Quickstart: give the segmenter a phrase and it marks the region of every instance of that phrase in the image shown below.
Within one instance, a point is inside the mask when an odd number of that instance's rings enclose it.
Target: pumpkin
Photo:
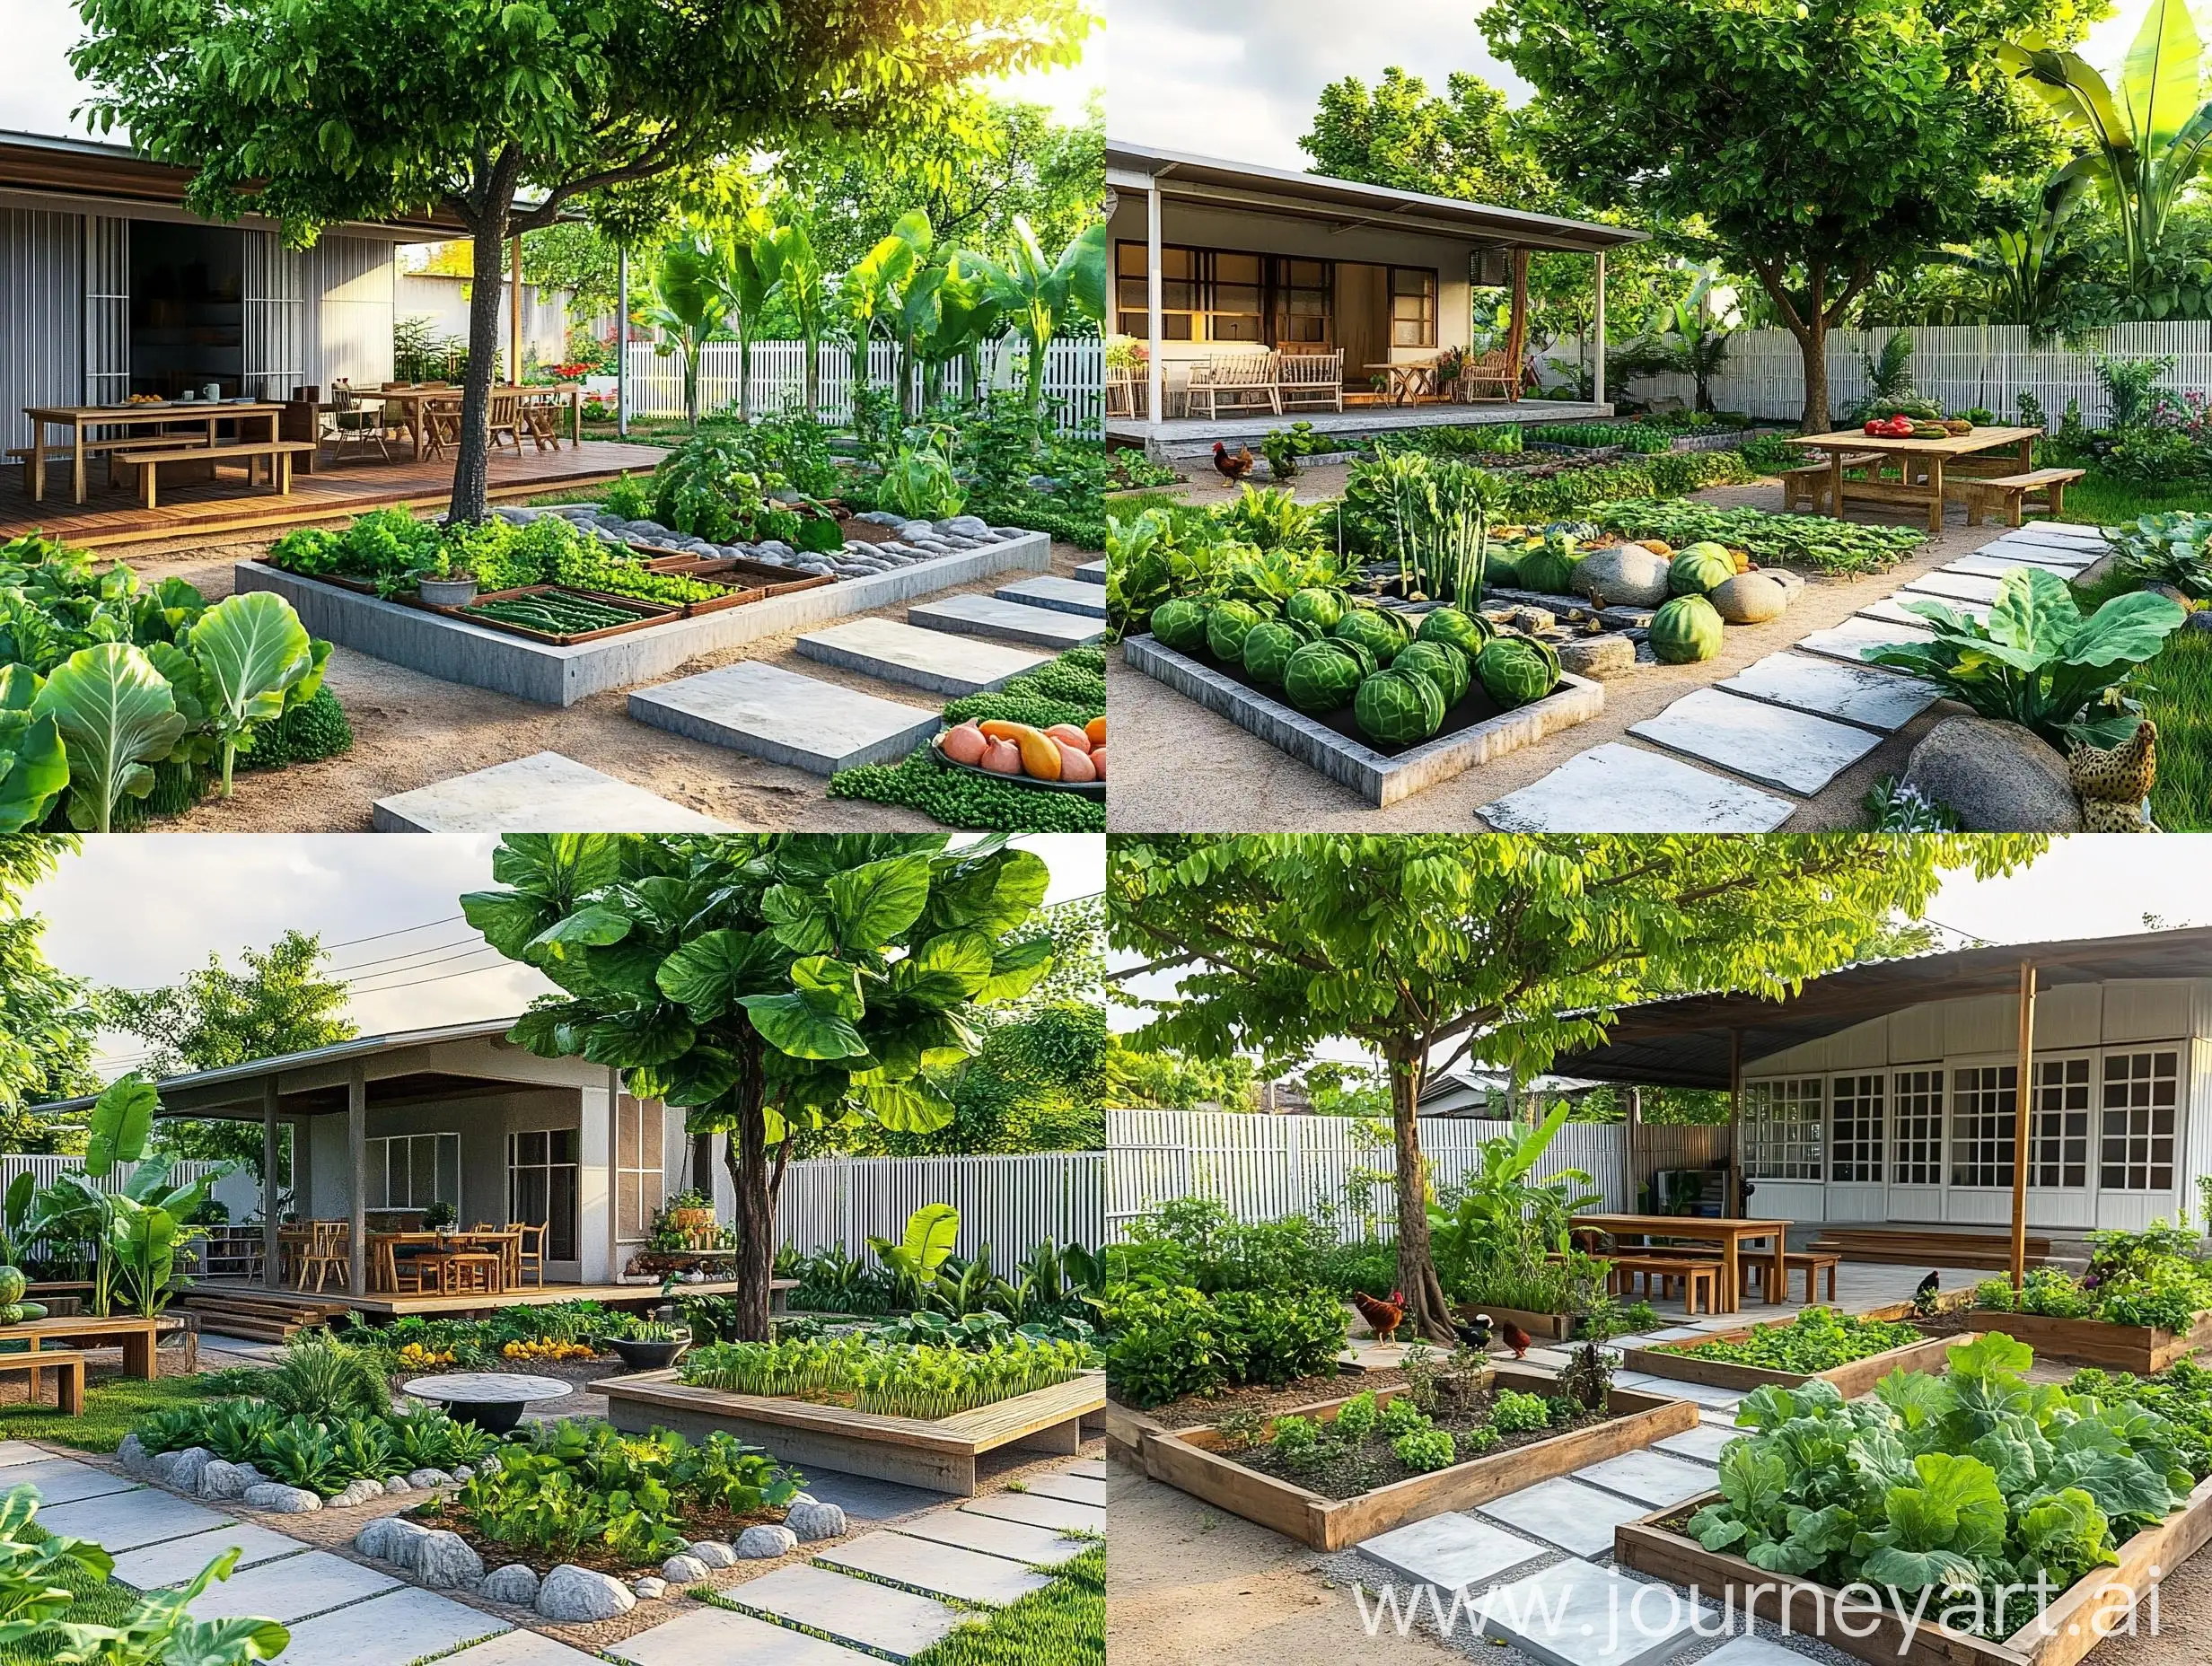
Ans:
[[[1107,719],[1103,715],[1091,720],[1085,726],[1085,734],[1094,749],[1105,744]]]
[[[945,757],[958,763],[973,766],[979,765],[991,741],[971,720],[946,731],[939,746]]]

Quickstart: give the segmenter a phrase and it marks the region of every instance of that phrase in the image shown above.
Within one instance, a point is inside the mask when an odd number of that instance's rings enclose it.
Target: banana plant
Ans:
[[[2065,285],[2081,276],[2090,264],[2085,250],[2064,246],[2064,237],[2076,215],[2093,198],[2094,180],[2079,173],[2067,177],[2063,171],[2037,189],[2019,224],[1996,232],[1986,249],[1941,251],[1931,258],[1933,263],[1954,265],[1979,278],[1989,291],[2001,318],[2041,333],[2054,314]]]
[[[764,321],[764,311],[776,282],[770,241],[776,230],[775,221],[765,210],[755,206],[740,219],[727,242],[728,257],[722,276],[739,346],[739,412],[741,419],[750,424],[752,415],[750,370],[751,351]]]
[[[808,416],[814,417],[819,410],[821,344],[827,331],[830,297],[826,276],[803,214],[790,211],[769,232],[759,248],[777,294],[792,314],[805,348],[803,398]]]
[[[256,1618],[193,1619],[189,1609],[215,1581],[228,1579],[243,1552],[234,1545],[214,1558],[186,1584],[140,1595],[114,1626],[68,1623],[51,1626],[41,1637],[59,1644],[59,1652],[50,1657],[69,1666],[245,1666],[250,1662],[274,1660],[290,1646],[289,1628],[273,1619]]]
[[[32,708],[44,681],[27,666],[14,663],[0,670],[0,836],[40,826],[69,782],[68,758],[56,718],[51,714],[35,715]]]
[[[730,293],[725,278],[728,262],[725,250],[705,229],[694,227],[663,249],[649,278],[649,297],[638,318],[656,331],[655,355],[663,357],[681,355],[685,408],[687,424],[695,427],[698,420],[698,371],[701,353],[709,341],[727,338]]]
[[[843,325],[849,345],[851,386],[856,394],[868,386],[868,362],[871,345],[879,327],[888,330],[904,290],[935,243],[935,233],[926,212],[912,210],[900,216],[890,232],[841,276],[835,298],[835,311]]]
[[[139,1317],[155,1317],[169,1302],[179,1282],[176,1267],[178,1253],[188,1244],[206,1236],[206,1229],[190,1222],[219,1179],[230,1171],[231,1164],[185,1184],[169,1183],[170,1164],[157,1159],[142,1163],[122,1193],[110,1196],[106,1229],[108,1251],[114,1268],[115,1294]]]
[[[27,1484],[14,1486],[0,1498],[0,1649],[13,1653],[25,1645],[36,1650],[36,1658],[51,1658],[45,1647],[55,1636],[55,1625],[75,1602],[72,1577],[97,1587],[106,1582],[113,1568],[113,1558],[97,1543],[38,1530],[33,1521],[41,1501],[38,1488]]]
[[[868,1241],[889,1273],[899,1282],[902,1291],[913,1296],[910,1306],[923,1306],[923,1293],[936,1282],[941,1269],[956,1245],[961,1218],[956,1207],[944,1203],[925,1205],[910,1215],[899,1243],[871,1236]]]
[[[918,264],[905,284],[897,291],[891,320],[899,347],[898,381],[903,416],[910,418],[916,416],[926,388],[917,370],[926,370],[924,349],[942,328],[942,296],[948,268],[942,263],[926,261]]]
[[[79,830],[110,832],[115,811],[124,798],[145,798],[154,785],[152,764],[167,758],[189,725],[170,685],[145,650],[123,642],[109,642],[79,651],[53,671],[31,702],[32,719],[51,718],[66,747],[71,779],[69,818]]]
[[[940,394],[945,365],[956,361],[961,364],[970,402],[979,404],[983,400],[979,363],[981,346],[1000,335],[1005,324],[1005,301],[992,283],[988,265],[971,251],[955,250],[948,257],[936,288],[935,324],[917,345],[925,370],[926,400],[934,403]]]
[[[1014,224],[1015,243],[1011,259],[1004,266],[987,261],[991,287],[1000,299],[1009,322],[1025,344],[1027,354],[1024,399],[1033,417],[1040,409],[1046,357],[1050,343],[1075,316],[1103,320],[1106,303],[1106,228],[1103,221],[1093,223],[1070,241],[1057,260],[1048,259],[1025,218],[1016,216]]]

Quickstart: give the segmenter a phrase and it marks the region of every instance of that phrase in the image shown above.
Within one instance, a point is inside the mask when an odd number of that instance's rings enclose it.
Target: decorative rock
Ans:
[[[756,1525],[744,1530],[735,1546],[736,1556],[742,1558],[761,1559],[782,1556],[795,1548],[798,1542],[796,1534],[786,1526]]]
[[[1806,582],[1801,574],[1785,568],[1760,568],[1759,575],[1780,583],[1789,594],[1792,601],[1804,589]]]
[[[198,1490],[201,1497],[224,1499],[239,1497],[248,1486],[257,1483],[260,1477],[242,1467],[219,1459],[215,1459],[206,1464],[200,1475]]]
[[[461,1464],[454,1467],[451,1473],[453,1479],[458,1482],[464,1482],[474,1478],[476,1472],[474,1467],[465,1464]]]
[[[364,1478],[356,1480],[338,1493],[327,1498],[328,1504],[340,1507],[351,1507],[384,1496],[382,1483]]]
[[[353,1541],[355,1548],[364,1556],[411,1567],[418,1542],[429,1537],[431,1530],[402,1516],[383,1516],[364,1525]]]
[[[1561,666],[1567,672],[1602,680],[1634,670],[1637,661],[1634,641],[1620,633],[1608,633],[1560,643],[1558,647]]]
[[[665,1597],[668,1587],[667,1582],[658,1577],[644,1576],[632,1581],[632,1589],[638,1598],[647,1600],[658,1600]]]
[[[451,1482],[452,1477],[446,1472],[436,1469],[424,1468],[409,1472],[407,1477],[410,1485],[417,1487],[430,1488]]]
[[[1596,618],[1608,630],[1620,631],[1646,629],[1652,623],[1654,609],[1620,606],[1607,606],[1597,610]]]
[[[449,1530],[430,1530],[414,1547],[413,1568],[419,1582],[431,1589],[472,1589],[483,1579],[485,1569],[479,1554],[457,1534]]]
[[[539,1594],[540,1583],[535,1572],[525,1565],[517,1563],[496,1570],[485,1576],[479,1593],[488,1600],[526,1607],[534,1606]]]
[[[1527,606],[1515,606],[1506,614],[1506,622],[1517,630],[1528,635],[1539,635],[1553,629],[1558,622],[1556,614],[1545,609]]]
[[[534,1606],[540,1617],[556,1621],[581,1622],[610,1618],[634,1609],[637,1599],[631,1588],[609,1575],[572,1565],[559,1565],[542,1580]]]
[[[2083,825],[2079,802],[2073,791],[2064,758],[2023,726],[1991,719],[1961,716],[1941,720],[1914,749],[1901,783],[1949,807],[1967,831],[2079,831]]]
[[[396,1495],[405,1494],[415,1490],[411,1483],[403,1476],[396,1475],[386,1478],[383,1484],[383,1490],[389,1495]]]
[[[692,1541],[688,1547],[686,1554],[703,1563],[708,1570],[734,1566],[738,1559],[736,1551],[726,1541]]]
[[[840,1506],[823,1504],[810,1498],[795,1501],[787,1510],[784,1526],[801,1542],[812,1542],[840,1537],[849,1530],[846,1513]]]
[[[2212,607],[2200,607],[2190,613],[2184,628],[2203,631],[2212,632]]]
[[[247,1487],[241,1496],[241,1502],[248,1507],[265,1510],[276,1513],[303,1513],[321,1510],[323,1500],[312,1491],[276,1483],[262,1482]]]
[[[136,1433],[124,1436],[117,1451],[117,1456],[126,1472],[135,1476],[142,1477],[147,1474],[154,1456],[146,1451]]]
[[[1790,603],[1791,591],[1762,574],[1741,574],[1726,580],[1711,591],[1707,598],[1725,623],[1738,625],[1762,623],[1779,617]]]
[[[1572,586],[1582,594],[1603,604],[1655,606],[1668,600],[1669,561],[1636,542],[1598,549],[1574,566]]]
[[[196,1446],[159,1454],[151,1460],[150,1472],[155,1481],[174,1490],[189,1494],[198,1493],[201,1477],[208,1463],[214,1460],[214,1454],[204,1447]]]
[[[668,1581],[680,1584],[692,1583],[705,1579],[708,1572],[707,1565],[697,1556],[686,1554],[678,1554],[670,1556],[662,1565],[662,1573]]]

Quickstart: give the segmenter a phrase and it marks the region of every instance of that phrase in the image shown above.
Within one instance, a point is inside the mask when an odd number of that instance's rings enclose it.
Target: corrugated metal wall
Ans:
[[[245,233],[244,392],[255,398],[284,399],[305,380],[305,315],[310,309],[304,302],[301,254],[285,247],[275,231],[249,230]]]
[[[75,403],[83,390],[83,217],[78,215],[0,208],[0,431],[9,447],[28,444],[32,435],[22,412],[25,405]]]
[[[304,378],[327,389],[337,379],[347,378],[356,388],[373,388],[393,376],[392,343],[397,275],[396,245],[375,238],[327,235],[302,256],[303,294],[320,300],[307,306],[303,364],[311,373]]]

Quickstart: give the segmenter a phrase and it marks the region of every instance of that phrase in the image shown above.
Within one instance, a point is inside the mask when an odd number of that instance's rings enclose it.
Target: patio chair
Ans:
[[[520,395],[495,391],[490,398],[487,428],[487,448],[500,446],[503,435],[517,459],[522,456],[522,437],[523,432],[522,402]]]
[[[1245,399],[1263,400],[1277,416],[1282,414],[1282,404],[1275,372],[1276,355],[1269,353],[1215,356],[1191,367],[1187,390],[1187,416],[1195,418],[1202,414],[1210,420],[1218,417],[1218,401],[1225,395],[1232,400],[1233,409],[1242,408]]]
[[[539,451],[558,450],[561,438],[561,420],[566,408],[565,401],[554,396],[540,394],[522,397],[520,410],[523,428]]]
[[[347,1221],[312,1221],[308,1243],[298,1259],[297,1288],[304,1292],[312,1275],[317,1293],[322,1292],[329,1274],[335,1270],[342,1285],[350,1277],[349,1224]]]
[[[364,454],[373,445],[384,461],[391,458],[386,440],[387,424],[382,406],[363,407],[348,382],[341,380],[332,383],[332,408],[326,414],[327,426],[319,438],[333,443],[333,460],[342,459],[349,443]]]
[[[1459,402],[1473,402],[1477,385],[1496,386],[1504,399],[1510,402],[1517,402],[1521,395],[1520,367],[1512,363],[1507,353],[1501,349],[1468,358],[1455,383],[1455,397]]]
[[[1340,413],[1344,409],[1343,353],[1340,348],[1331,353],[1284,354],[1277,355],[1278,409],[1295,404],[1325,405]]]
[[[511,1223],[511,1229],[518,1234],[519,1248],[514,1258],[514,1283],[519,1288],[525,1271],[534,1271],[536,1285],[543,1288],[547,1236],[550,1226],[549,1222],[536,1224]]]
[[[1129,370],[1110,370],[1106,389],[1106,413],[1109,417],[1140,418],[1145,416],[1149,396],[1149,373],[1140,376]]]

